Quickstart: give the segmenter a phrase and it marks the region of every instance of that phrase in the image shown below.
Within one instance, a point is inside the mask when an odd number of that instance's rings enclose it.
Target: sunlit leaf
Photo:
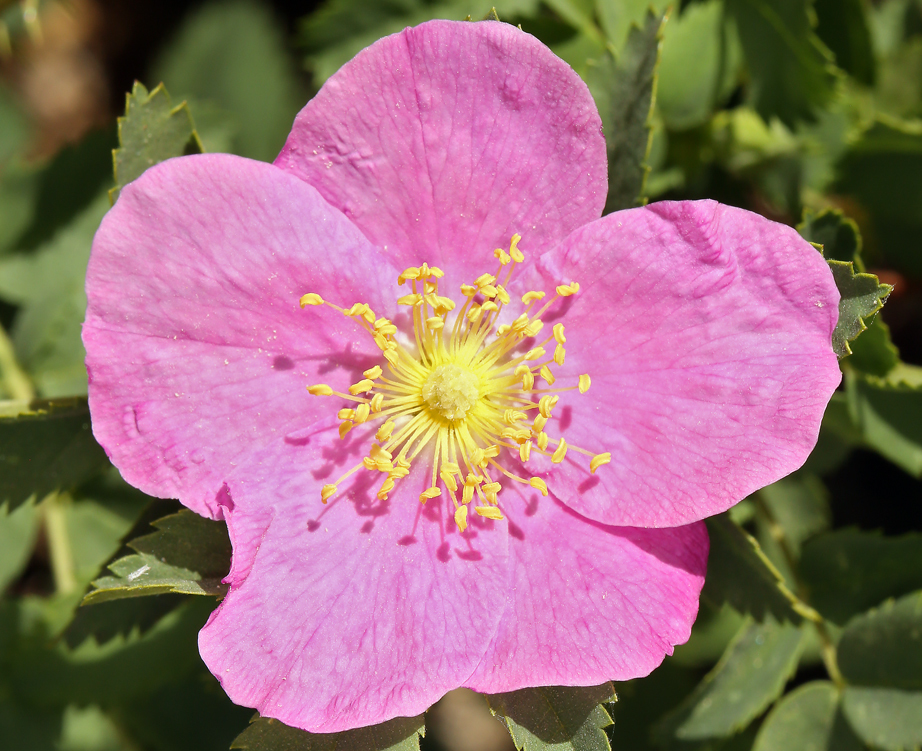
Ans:
[[[856,738],[842,715],[839,704],[839,692],[830,681],[814,681],[799,687],[784,697],[772,710],[761,727],[751,751],[791,751],[795,749],[810,749],[814,751],[861,751],[865,746]]]

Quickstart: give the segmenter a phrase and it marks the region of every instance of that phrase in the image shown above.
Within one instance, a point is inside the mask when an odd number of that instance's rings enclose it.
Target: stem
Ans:
[[[12,343],[4,328],[0,325],[0,377],[6,390],[12,398],[29,401],[35,398],[35,390],[30,380],[17,361]]]
[[[69,594],[77,588],[77,581],[74,569],[74,561],[65,516],[65,505],[63,496],[56,491],[47,495],[42,502],[42,506],[50,560],[57,594]]]
[[[792,575],[796,589],[796,595],[799,600],[805,601],[806,585],[797,578],[797,558],[784,530],[783,526],[778,523],[760,494],[755,494],[755,502],[757,513],[763,517],[767,524],[769,533],[777,543]],[[841,691],[845,686],[845,681],[838,667],[836,648],[825,621],[818,613],[807,605],[813,616],[808,618],[813,624],[817,632],[821,645],[821,656],[830,678]]]

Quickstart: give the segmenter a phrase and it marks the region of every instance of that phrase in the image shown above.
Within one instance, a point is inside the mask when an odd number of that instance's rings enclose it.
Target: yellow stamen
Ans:
[[[593,457],[590,462],[590,471],[593,475],[599,467],[603,465],[611,463],[611,454],[606,452],[606,453],[599,454]]]
[[[589,374],[583,374],[579,376],[579,383],[578,387],[579,393],[584,394],[589,390],[591,384],[591,380]]]
[[[474,507],[477,514],[483,517],[495,520],[501,520],[504,518],[501,513],[500,510],[494,507]]]
[[[303,308],[307,306],[316,306],[323,305],[324,301],[322,297],[315,293],[307,293],[300,298],[300,307]]]
[[[315,384],[307,387],[308,392],[313,395],[322,396],[329,396],[333,394],[333,391],[331,387],[325,384]]]

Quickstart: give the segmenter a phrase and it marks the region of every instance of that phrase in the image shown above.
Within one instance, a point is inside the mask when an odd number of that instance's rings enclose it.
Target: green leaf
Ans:
[[[736,23],[751,78],[751,98],[757,111],[767,121],[775,116],[791,127],[801,120],[814,121],[817,112],[829,102],[834,91],[836,76],[831,53],[812,31],[810,20],[811,9],[809,0],[726,0],[726,10]]]
[[[0,172],[6,162],[24,146],[29,133],[27,120],[8,92],[7,87],[0,85]]]
[[[486,696],[491,712],[504,719],[518,751],[609,751],[610,747],[604,728],[612,724],[611,717],[602,704],[617,700],[611,682],[593,687],[539,687]]]
[[[875,121],[857,137],[851,138],[849,147],[838,165],[834,190],[857,201],[868,216],[869,237],[864,238],[877,254],[875,261],[917,276],[922,274],[922,254],[918,250],[918,237],[922,229],[922,123],[880,119]]]
[[[847,458],[853,449],[863,444],[863,437],[851,419],[847,398],[843,392],[835,392],[832,397],[824,415],[818,442],[802,468],[804,472],[824,475],[837,469]]]
[[[293,59],[286,52],[285,32],[266,4],[249,0],[233,0],[229,2],[212,2],[192,13],[153,66],[154,76],[165,83],[175,96],[216,105],[235,126],[232,141],[233,151],[241,155],[266,161],[274,159],[284,144],[294,118],[309,98],[299,81]],[[203,135],[205,146],[212,150],[207,131]]]
[[[165,563],[153,556],[145,554],[125,556],[110,564],[108,568],[114,575],[101,577],[93,582],[94,589],[87,594],[82,604],[87,606],[115,599],[174,593],[200,595],[223,596],[227,587],[217,578],[204,578],[198,572]]]
[[[664,28],[662,50],[656,92],[656,106],[668,128],[682,130],[703,125],[710,119],[717,104],[728,96],[736,82],[740,65],[742,61],[738,38],[725,19],[722,0],[705,0],[705,2],[686,5],[678,17],[671,18]]]
[[[758,496],[783,534],[795,555],[799,553],[802,543],[816,534],[825,530],[830,526],[832,517],[828,501],[828,494],[823,484],[817,477],[804,473],[799,473],[778,481],[762,489]]]
[[[875,62],[871,39],[863,3],[859,0],[814,0],[814,9],[818,19],[816,30],[817,35],[826,45],[834,55],[837,65],[861,83],[872,86],[875,79]]]
[[[848,342],[854,339],[867,328],[865,320],[874,315],[883,305],[892,290],[890,285],[880,283],[875,275],[864,273],[855,273],[854,263],[830,260],[828,262],[841,297],[839,304],[839,316],[832,338],[832,347],[840,359],[852,353]]]
[[[922,692],[922,590],[895,600],[890,600],[879,607],[852,619],[843,630],[837,648],[838,664],[844,678],[851,684]]]
[[[885,537],[875,532],[866,532],[855,529],[844,529],[821,535],[805,544],[799,564],[799,575],[809,591],[811,604],[825,617],[838,624],[844,624],[852,617],[892,597],[899,597],[922,587],[922,535],[914,533],[896,537]]]
[[[752,751],[859,751],[865,747],[855,736],[842,715],[839,705],[839,693],[830,681],[814,681],[799,687],[784,697],[771,711],[762,725],[756,738]]]
[[[110,204],[104,194],[100,195],[49,242],[34,252],[12,254],[0,260],[0,297],[21,306],[11,333],[17,358],[30,377],[42,396],[50,398],[86,392],[85,352],[81,339],[81,329],[86,307],[84,276],[93,236]]]
[[[904,751],[922,746],[922,692],[903,691],[895,689],[854,687],[845,688],[842,703],[843,712],[851,727],[859,737],[874,748],[886,751]]]
[[[848,361],[848,366],[864,373],[881,377],[885,377],[899,365],[899,352],[892,341],[889,328],[880,316],[876,316],[864,332],[851,343],[852,354]]]
[[[815,613],[796,598],[787,586],[779,572],[762,551],[757,541],[745,532],[724,513],[705,520],[710,538],[708,573],[702,595],[714,608],[719,608],[722,603],[727,602],[740,612],[751,614],[760,622],[770,614],[780,621],[800,622],[803,616],[815,617]]]
[[[105,453],[92,436],[88,406],[84,397],[58,400],[14,401],[0,402],[0,501],[10,501],[10,509],[14,509],[33,495],[39,498],[54,490],[74,487],[103,469],[109,463]]]
[[[191,115],[185,102],[174,107],[165,87],[161,83],[150,92],[137,80],[126,100],[126,114],[118,119],[119,148],[114,151],[113,156],[116,187],[109,192],[113,204],[120,188],[136,179],[148,168],[171,157],[204,152]]]
[[[922,478],[922,368],[900,364],[884,378],[865,376],[847,371],[845,380],[850,414],[867,444],[912,475]]]
[[[0,505],[0,597],[6,588],[19,574],[25,566],[32,552],[38,530],[39,517],[35,504],[24,504],[10,514],[5,505]]]
[[[140,553],[151,555],[174,566],[192,569],[207,578],[222,578],[228,573],[232,550],[225,524],[205,518],[188,510],[183,510],[178,513],[158,519],[152,525],[159,531],[131,540],[129,546]]]
[[[649,168],[646,162],[650,149],[652,128],[651,119],[654,104],[660,46],[664,17],[649,12],[642,26],[634,26],[629,33],[627,41],[616,61],[611,52],[607,51],[597,65],[588,71],[587,81],[595,97],[601,115],[606,136],[609,165],[609,190],[605,213],[631,207],[644,203],[644,187]]]
[[[804,212],[803,218],[797,229],[803,238],[809,242],[823,246],[823,255],[825,259],[854,263],[860,272],[865,270],[860,255],[862,244],[861,237],[857,224],[837,209],[827,209],[818,213],[807,208]]]
[[[657,734],[665,740],[676,738],[687,741],[729,737],[747,726],[781,694],[787,681],[796,669],[802,646],[802,630],[790,624],[780,625],[768,620],[761,624],[749,622],[744,625],[715,667],[683,702],[663,719]]]
[[[424,720],[422,716],[412,718],[397,718],[378,725],[338,733],[314,734],[290,727],[277,720],[268,718],[254,718],[250,726],[234,740],[230,748],[248,751],[419,751],[419,738],[424,732]]]

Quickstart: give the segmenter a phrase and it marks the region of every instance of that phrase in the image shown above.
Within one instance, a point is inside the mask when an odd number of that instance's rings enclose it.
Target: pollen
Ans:
[[[441,269],[425,264],[403,270],[396,282],[405,289],[395,296],[397,304],[408,311],[413,327],[402,335],[394,321],[376,315],[366,303],[357,302],[342,308],[312,291],[299,298],[301,308],[331,307],[365,330],[381,352],[381,362],[363,371],[346,392],[335,391],[327,384],[308,385],[310,395],[343,399],[336,409],[341,439],[357,425],[373,424],[374,439],[361,461],[332,483],[323,486],[320,493],[323,504],[336,495],[343,482],[356,471],[380,473],[375,497],[383,501],[396,492],[417,464],[423,466],[424,490],[414,490],[421,504],[444,495],[452,502],[454,523],[462,534],[469,525],[469,508],[481,519],[503,521],[503,486],[513,482],[549,495],[547,480],[527,473],[526,466],[540,474],[565,461],[587,462],[591,474],[612,460],[610,453],[590,451],[567,442],[563,436],[552,438],[558,424],[553,412],[563,391],[586,393],[590,384],[590,374],[572,376],[558,370],[564,366],[566,337],[563,323],[555,323],[550,334],[542,337],[545,313],[561,317],[553,308],[559,299],[579,294],[580,285],[572,280],[558,285],[550,297],[542,290],[527,291],[521,298],[522,308],[509,314],[506,307],[514,304],[507,290],[516,266],[525,260],[516,234],[507,249],[494,250],[499,269],[460,285],[461,305],[440,292]]]

